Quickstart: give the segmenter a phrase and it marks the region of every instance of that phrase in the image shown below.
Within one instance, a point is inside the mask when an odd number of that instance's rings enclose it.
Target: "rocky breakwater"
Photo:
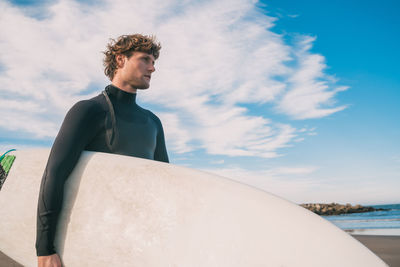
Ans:
[[[386,210],[384,209],[376,209],[372,207],[368,206],[366,206],[346,204],[345,205],[336,203],[325,204],[317,203],[309,203],[299,205],[319,215],[336,215],[352,213],[359,213],[377,211],[382,210]]]

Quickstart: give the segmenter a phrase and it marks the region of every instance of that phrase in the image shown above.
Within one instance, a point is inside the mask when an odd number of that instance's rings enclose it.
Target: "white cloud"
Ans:
[[[186,129],[180,124],[178,116],[176,114],[168,113],[159,113],[158,116],[163,123],[163,127],[165,135],[165,137],[169,142],[167,146],[172,148],[176,153],[182,153],[190,151],[191,149],[188,144],[191,140],[190,135]]]
[[[48,148],[48,147],[41,145],[43,146],[37,145],[29,145],[23,144],[5,143],[1,143],[0,141],[0,156],[7,151],[12,149],[21,150],[33,149],[42,148]]]
[[[270,171],[271,175],[294,175],[292,174],[299,175],[310,174],[314,172],[318,168],[314,167],[279,167],[274,169],[273,169]]]
[[[285,198],[294,202],[300,203],[306,200],[305,196],[308,197],[308,193],[310,189],[316,186],[316,182],[302,175],[306,174],[310,174],[315,171],[315,167],[282,167],[273,169],[256,171],[254,170],[248,170],[238,167],[226,167],[228,168],[208,169],[203,169],[204,171],[212,173],[235,180],[236,181],[249,185],[262,190]],[[285,178],[285,175],[290,173],[293,176],[289,178]]]
[[[398,163],[400,163],[400,155],[394,155],[394,157],[393,155],[391,159],[395,162]]]
[[[54,137],[66,111],[75,101],[97,94],[107,82],[103,74],[101,59],[108,38],[135,32],[156,34],[163,46],[150,91],[140,94],[139,98],[160,108],[159,114],[162,119],[170,149],[180,154],[202,148],[210,154],[238,156],[278,157],[280,148],[290,146],[299,134],[293,126],[270,120],[265,107],[265,114],[251,115],[251,106],[245,107],[241,104],[276,105],[278,110],[296,119],[323,117],[346,108],[334,106],[334,95],[346,87],[331,88],[334,83],[324,72],[325,66],[323,57],[310,52],[313,39],[304,37],[296,47],[285,44],[283,37],[271,31],[276,19],[261,13],[255,6],[255,2],[246,0],[200,1],[153,0],[143,1],[105,1],[100,5],[89,5],[70,0],[61,0],[45,8],[49,14],[40,19],[29,17],[20,9],[6,2],[1,2],[2,18],[0,22],[0,49],[8,53],[0,53],[0,96],[6,108],[0,109],[5,119],[0,124],[0,128],[10,132],[21,132],[30,134],[37,138]]]
[[[278,110],[287,114],[297,119],[321,118],[342,110],[347,106],[334,107],[334,97],[337,93],[349,89],[345,86],[341,86],[331,89],[333,78],[323,72],[326,68],[324,56],[313,54],[309,51],[315,38],[305,36],[300,39],[297,50],[295,50],[295,55],[298,60],[298,67],[293,70],[293,74],[288,79],[289,90],[283,96],[278,106]]]
[[[270,169],[257,171],[244,169],[239,167],[232,167],[213,169],[203,169],[204,171],[216,174],[243,183],[284,198],[297,203],[329,203],[333,202],[363,204],[398,203],[399,199],[397,189],[399,185],[398,180],[389,181],[390,187],[375,178],[367,179],[363,178],[361,183],[358,177],[337,177],[333,176],[323,178],[319,177],[318,172],[319,168],[315,166],[283,166]]]

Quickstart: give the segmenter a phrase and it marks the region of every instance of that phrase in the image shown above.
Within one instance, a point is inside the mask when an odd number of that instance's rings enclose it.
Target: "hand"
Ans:
[[[51,254],[53,255],[43,256],[38,256],[38,267],[61,267],[61,261],[58,255],[59,254]]]

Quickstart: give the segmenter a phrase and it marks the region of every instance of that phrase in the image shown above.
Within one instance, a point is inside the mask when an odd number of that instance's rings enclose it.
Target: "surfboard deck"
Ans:
[[[352,237],[321,217],[295,204],[268,193],[234,181],[204,172],[159,162],[136,158],[102,153],[84,152],[65,185],[63,208],[59,222],[55,244],[65,266],[276,266],[387,266],[384,262]],[[14,152],[16,158],[0,193],[0,250],[25,266],[36,266],[35,240],[37,202],[40,182],[50,150],[27,150]]]

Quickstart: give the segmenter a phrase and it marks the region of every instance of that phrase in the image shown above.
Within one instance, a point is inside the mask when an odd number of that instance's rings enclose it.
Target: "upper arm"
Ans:
[[[50,165],[48,171],[55,171],[62,176],[70,174],[62,172],[68,172],[75,164],[84,148],[88,144],[98,131],[99,118],[102,114],[102,109],[91,101],[87,100],[85,101],[81,101],[77,103],[70,109],[66,115],[59,132],[54,142],[49,159],[48,165]],[[54,170],[55,167],[59,170]]]

